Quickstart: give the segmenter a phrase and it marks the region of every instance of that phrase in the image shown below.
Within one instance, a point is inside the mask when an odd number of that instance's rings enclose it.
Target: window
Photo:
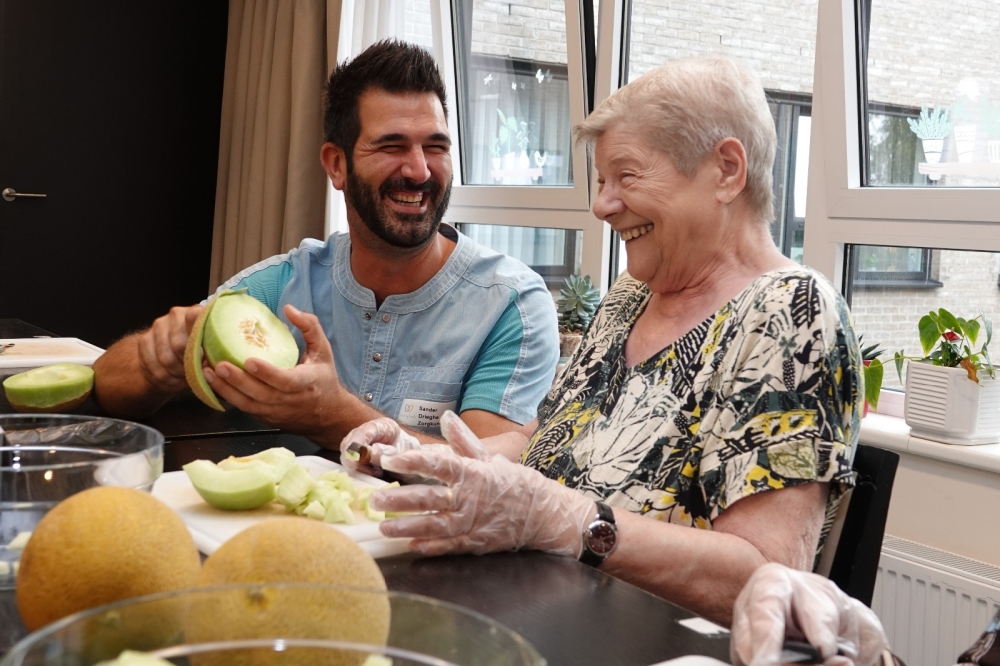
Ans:
[[[704,53],[719,53],[735,57],[752,66],[761,78],[768,95],[779,138],[779,148],[774,171],[776,215],[772,230],[776,245],[788,256],[797,261],[802,260],[805,229],[806,186],[808,178],[811,101],[817,12],[816,3],[750,4],[737,0],[720,0],[709,5],[693,0],[664,4],[655,0],[631,0],[623,81],[632,81],[656,66],[672,59]],[[617,274],[625,269],[625,247],[619,238],[615,238],[617,263],[612,272]]]
[[[815,67],[820,81],[812,105],[823,113],[815,116],[811,150],[821,158],[812,160],[809,191],[809,207],[804,262],[839,280],[850,279],[851,256],[844,250],[848,244],[887,247],[931,248],[910,253],[929,281],[947,282],[933,273],[938,250],[1000,250],[1000,192],[987,173],[997,167],[990,160],[986,102],[997,103],[1000,91],[994,70],[985,64],[1000,43],[1000,18],[994,12],[977,12],[971,4],[942,6],[930,0],[918,0],[903,7],[893,0],[819,0],[818,35],[823,44]],[[948,106],[950,119],[956,103],[963,104],[962,114],[976,112],[976,132],[971,151],[963,143],[961,159],[953,125],[937,157],[912,128],[923,113],[929,119],[935,109]]]
[[[932,289],[944,286],[937,278],[939,274],[939,258],[934,250],[923,248],[897,247],[885,246],[858,246],[850,250],[850,271],[853,288],[858,289],[879,288]]]
[[[584,66],[579,3],[562,0],[514,0],[502,3],[485,0],[453,0],[445,6],[452,23],[447,52],[452,55],[455,116],[452,133],[458,135],[458,176],[452,204],[462,207],[563,209],[583,211],[588,208],[587,181],[573,176],[587,173],[585,152],[572,145],[571,127],[584,118]],[[455,220],[461,222],[493,222],[482,218]]]
[[[996,67],[996,53],[1000,43],[997,14],[976,3],[939,3],[921,0],[902,6],[894,0],[866,0],[861,13],[865,36],[861,52],[866,55],[863,79],[868,111],[868,164],[870,185],[885,184],[960,187],[1000,187],[1000,90]],[[909,166],[916,166],[916,174],[909,173]]]
[[[997,284],[1000,273],[1000,253],[972,251],[934,250],[933,255],[939,277],[938,288],[932,291],[893,284],[857,289],[857,281],[847,284],[855,328],[863,336],[865,345],[879,344],[885,352],[881,359],[887,366],[883,382],[885,388],[902,388],[892,363],[893,352],[901,350],[908,356],[922,356],[917,325],[920,318],[932,309],[945,308],[957,316],[969,319],[976,317],[981,312],[1000,326],[1000,289]],[[903,261],[911,261],[913,267],[924,261],[930,251],[899,247],[850,246],[850,251],[857,256],[898,257]],[[1000,359],[1000,336],[990,346],[991,358]]]
[[[465,224],[459,226],[462,232],[481,244],[520,260],[542,276],[555,296],[568,276],[581,273],[581,232],[574,230],[528,227],[517,227],[493,225]]]
[[[448,220],[482,244],[520,259],[540,273],[555,291],[569,273],[602,275],[603,241],[600,224],[589,211],[589,187],[586,151],[572,144],[571,128],[585,117],[586,92],[585,50],[594,51],[583,30],[584,10],[593,11],[590,3],[560,0],[516,0],[500,3],[489,0],[437,0],[451,19],[452,30],[445,35],[447,59],[443,69],[449,73],[455,101],[451,133],[459,139],[453,152],[456,176]]]

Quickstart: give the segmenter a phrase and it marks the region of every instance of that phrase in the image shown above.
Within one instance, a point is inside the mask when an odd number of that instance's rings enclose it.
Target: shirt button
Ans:
[[[382,355],[379,353],[374,353],[372,359],[376,362],[380,362],[382,359]]]
[[[368,402],[372,402],[373,398],[373,394],[369,392],[364,395],[364,399]]]
[[[371,320],[372,316],[370,312],[365,312],[364,314],[364,318],[367,320]]]
[[[389,323],[390,319],[390,315],[388,314],[383,314],[382,319],[383,322],[385,323]]]

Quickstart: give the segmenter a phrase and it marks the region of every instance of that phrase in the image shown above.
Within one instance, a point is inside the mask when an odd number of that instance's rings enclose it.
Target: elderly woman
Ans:
[[[825,521],[849,485],[862,396],[858,348],[844,300],[822,276],[787,259],[773,245],[768,226],[773,216],[771,175],[776,146],[775,129],[760,82],[752,72],[726,57],[705,57],[666,64],[617,91],[576,128],[577,137],[592,146],[600,189],[592,210],[626,240],[628,268],[606,295],[576,354],[539,409],[537,420],[520,432],[477,442],[456,417],[443,420],[442,429],[453,449],[418,448],[390,420],[371,421],[347,436],[342,445],[377,443],[374,462],[389,471],[435,479],[444,485],[414,485],[375,494],[372,504],[385,510],[430,512],[383,522],[384,535],[413,537],[412,549],[427,554],[535,548],[577,557],[700,614],[728,624],[737,594],[755,569],[768,561],[811,570]]]

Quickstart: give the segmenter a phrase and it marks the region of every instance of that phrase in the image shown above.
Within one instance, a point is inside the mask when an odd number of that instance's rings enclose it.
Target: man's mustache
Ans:
[[[400,190],[418,192],[427,192],[433,197],[437,195],[440,191],[440,185],[432,179],[419,183],[410,179],[404,178],[395,178],[383,182],[379,189],[379,193],[384,196],[390,191],[398,191]]]

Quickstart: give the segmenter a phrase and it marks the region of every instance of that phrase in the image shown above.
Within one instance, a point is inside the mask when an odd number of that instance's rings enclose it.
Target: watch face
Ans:
[[[587,547],[590,551],[600,556],[606,556],[612,552],[616,543],[617,533],[614,525],[604,521],[596,521],[588,527]]]

